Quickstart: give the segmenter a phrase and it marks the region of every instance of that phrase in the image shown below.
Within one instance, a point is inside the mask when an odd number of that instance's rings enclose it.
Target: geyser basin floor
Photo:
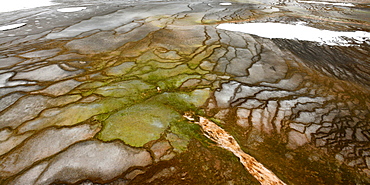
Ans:
[[[56,0],[54,5],[2,13],[0,25],[4,26],[0,32],[0,184],[8,185],[21,184],[162,184],[259,184],[232,152],[240,158],[249,154],[285,184],[370,184],[370,166],[370,126],[369,29],[369,10],[366,5],[355,3],[349,7],[329,4],[285,2],[286,4],[221,2],[145,2],[113,0],[85,1],[74,0]],[[182,115],[190,111],[210,122],[216,129],[202,130],[199,125],[188,122]],[[217,137],[227,143],[238,143],[231,152],[217,146]],[[237,31],[229,31],[227,27],[233,25]],[[203,132],[215,138],[212,142]],[[280,35],[271,36],[271,31]]]

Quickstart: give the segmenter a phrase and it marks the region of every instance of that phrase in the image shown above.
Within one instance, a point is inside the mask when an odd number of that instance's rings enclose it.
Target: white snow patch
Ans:
[[[9,12],[24,9],[37,8],[35,7],[49,6],[54,5],[59,3],[54,3],[50,1],[52,0],[8,0],[10,1],[2,2],[0,8],[0,12]],[[2,0],[4,1],[6,0]]]
[[[295,25],[278,23],[255,23],[235,24],[225,23],[217,26],[216,28],[231,31],[237,31],[255,35],[262,37],[269,38],[279,38],[297,40],[317,42],[321,44],[347,46],[351,46],[350,41],[354,42],[358,44],[365,42],[370,42],[370,33],[362,31],[348,32],[326,30],[322,30],[304,25],[301,23]]]
[[[0,31],[4,31],[18,28],[26,25],[26,23],[17,23],[19,24],[14,24],[2,26],[0,26]]]
[[[222,2],[224,3],[219,3],[219,5],[224,6],[229,6],[233,4],[228,2]]]
[[[297,2],[302,3],[317,4],[331,5],[338,6],[346,6],[351,7],[355,6],[354,4],[350,3],[337,3],[325,2],[309,1],[299,1]]]
[[[72,7],[68,8],[65,8],[57,9],[58,12],[74,12],[81,11],[86,9],[86,7]]]

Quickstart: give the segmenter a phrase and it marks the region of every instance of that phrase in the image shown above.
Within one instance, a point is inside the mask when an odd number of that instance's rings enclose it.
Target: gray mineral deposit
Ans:
[[[172,185],[177,184],[200,185],[288,184],[297,185],[370,184],[370,0],[181,0],[9,0],[0,4],[0,185],[146,185]]]

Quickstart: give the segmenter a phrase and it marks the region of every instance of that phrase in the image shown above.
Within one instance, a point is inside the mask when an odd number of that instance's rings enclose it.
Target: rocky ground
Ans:
[[[185,112],[192,111],[213,121],[236,138],[244,151],[257,159],[287,184],[369,184],[370,178],[370,38],[364,37],[361,42],[348,38],[343,38],[349,45],[330,45],[296,39],[270,38],[216,28],[221,23],[266,23],[303,24],[317,29],[346,32],[370,32],[369,2],[364,1],[347,4],[329,4],[288,1],[198,2],[170,1],[166,2],[140,1],[74,1],[58,0],[56,5],[0,13],[0,120],[0,184],[210,184],[260,184],[245,169],[233,154],[221,148],[204,136],[200,127],[182,117]],[[80,7],[75,10],[62,8]]]

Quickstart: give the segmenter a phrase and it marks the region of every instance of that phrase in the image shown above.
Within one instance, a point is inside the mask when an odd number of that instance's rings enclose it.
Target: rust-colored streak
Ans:
[[[238,157],[240,161],[250,174],[254,176],[262,185],[285,185],[285,183],[281,180],[271,171],[265,167],[253,157],[249,155],[242,150],[237,142],[233,137],[220,127],[211,121],[204,117],[199,116],[199,122],[194,122],[199,125],[200,125],[205,136],[215,142],[221,147],[230,151],[236,156]],[[183,116],[191,121],[195,121],[191,113],[187,113]]]

